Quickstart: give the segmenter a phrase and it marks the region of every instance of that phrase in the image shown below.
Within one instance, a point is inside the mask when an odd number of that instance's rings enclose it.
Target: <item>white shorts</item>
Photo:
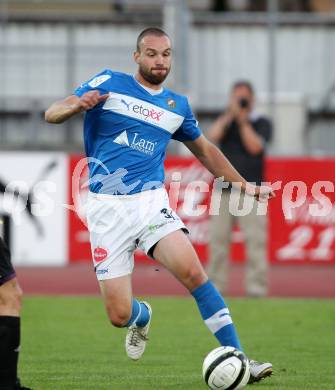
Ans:
[[[123,276],[131,273],[134,267],[134,252],[137,247],[143,250],[146,254],[150,255],[149,251],[158,241],[170,233],[182,229],[187,232],[186,227],[176,213],[170,208],[168,196],[165,189],[161,188],[130,195],[119,195],[121,196],[89,193],[87,208],[87,220],[90,237],[92,256],[96,274],[99,281]]]

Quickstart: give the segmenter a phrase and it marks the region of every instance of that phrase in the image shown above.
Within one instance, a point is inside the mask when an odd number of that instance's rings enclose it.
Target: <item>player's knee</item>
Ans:
[[[22,300],[23,294],[22,289],[17,285],[11,297],[11,302],[13,309],[17,310],[19,313],[21,310],[22,304]]]
[[[185,286],[191,291],[198,287],[207,281],[207,277],[204,271],[200,268],[197,268],[193,269],[189,269],[185,278]]]
[[[23,294],[21,288],[17,285],[16,284],[15,288],[7,289],[1,292],[0,297],[0,301],[1,309],[14,314],[17,315],[20,313],[22,304],[22,296]]]
[[[22,289],[20,288],[22,287],[17,286],[17,291],[16,296],[18,301],[20,305],[22,305],[23,293]]]

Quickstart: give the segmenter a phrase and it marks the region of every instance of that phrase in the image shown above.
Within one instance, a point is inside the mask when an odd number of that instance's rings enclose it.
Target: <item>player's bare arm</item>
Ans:
[[[241,183],[241,187],[243,191],[258,198],[273,198],[275,195],[271,187],[263,186],[256,186],[249,183],[241,176],[224,155],[214,144],[210,142],[202,135],[193,141],[186,141],[185,144],[188,148],[195,156],[216,178],[220,177],[224,177],[224,180],[231,183]]]
[[[69,96],[63,100],[57,101],[50,106],[45,113],[45,120],[49,123],[59,124],[64,122],[73,116],[81,112],[86,111],[94,107],[101,102],[105,101],[108,97],[108,94],[100,95],[99,91],[95,90],[94,91],[90,91],[84,94],[80,97],[73,95]]]

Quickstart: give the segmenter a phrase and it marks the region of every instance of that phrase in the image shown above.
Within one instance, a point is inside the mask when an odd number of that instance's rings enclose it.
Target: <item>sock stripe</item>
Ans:
[[[132,303],[132,312],[131,317],[128,322],[125,326],[128,327],[132,325],[138,320],[139,316],[140,312],[141,314],[141,309],[140,304],[137,300],[133,298]]]
[[[144,302],[140,302],[140,312],[138,317],[135,322],[137,326],[142,327],[144,327],[150,320],[150,312],[148,307]]]
[[[226,308],[219,310],[219,311],[209,318],[205,320],[205,323],[212,333],[216,334],[215,333],[225,326],[229,325],[233,323],[232,319],[227,308]]]
[[[216,312],[210,316],[207,316],[209,317],[205,320],[208,320],[215,317],[221,317],[227,314],[230,315],[229,309],[226,307],[225,307],[221,309]]]
[[[141,316],[142,311],[141,304],[142,303],[137,302],[139,307],[139,311],[138,314],[134,320],[131,325],[136,324],[136,323]]]

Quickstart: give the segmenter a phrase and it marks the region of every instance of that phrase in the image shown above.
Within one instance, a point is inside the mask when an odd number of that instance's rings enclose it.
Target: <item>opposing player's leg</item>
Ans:
[[[20,320],[21,298],[21,291],[18,285],[16,278],[7,281],[0,286],[0,359],[1,363],[0,368],[0,389],[6,389],[11,390],[15,388],[17,376],[17,370],[20,340]]]
[[[208,279],[206,274],[190,241],[182,231],[178,230],[169,234],[160,240],[155,246],[153,253],[154,258],[166,267],[190,292],[195,299],[203,319],[209,329],[219,341],[221,345],[234,347],[241,350],[241,346],[231,317],[228,309],[220,293]],[[256,382],[267,376],[271,375],[273,366],[269,363],[259,363],[251,360],[252,364],[250,366],[251,378],[250,382]]]
[[[10,254],[8,248],[0,237],[0,363],[0,390],[10,390],[29,389],[21,386],[17,375],[20,344],[20,318],[22,291],[17,280],[14,268],[11,263]]]
[[[143,354],[145,349],[151,318],[151,310],[150,305],[146,302],[140,302],[132,297],[131,278],[130,274],[124,276],[100,281],[99,283],[108,316],[112,324],[117,327],[128,327],[125,346],[127,354],[132,360],[138,360]]]
[[[1,363],[0,368],[0,389],[4,390],[23,389],[29,389],[21,386],[17,375],[20,344],[20,316],[22,291],[17,281],[16,277],[14,277],[0,285],[0,359]]]

